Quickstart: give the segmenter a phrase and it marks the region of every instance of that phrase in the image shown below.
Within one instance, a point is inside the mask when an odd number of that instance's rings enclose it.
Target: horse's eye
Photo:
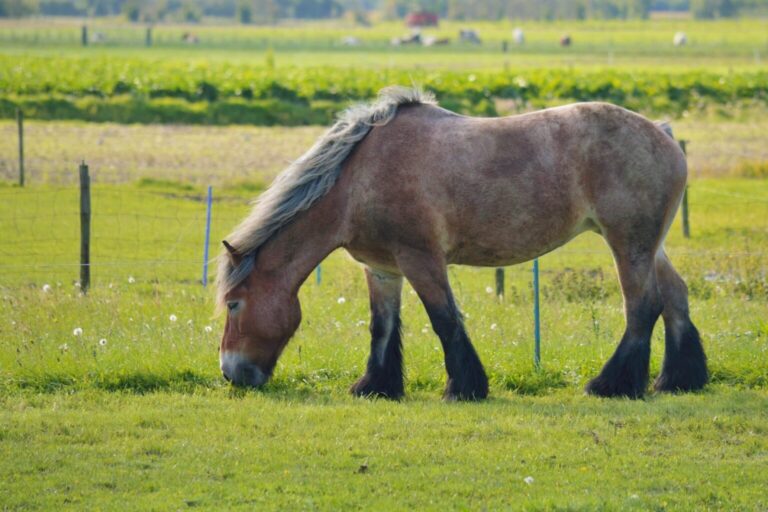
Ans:
[[[230,313],[235,312],[238,308],[240,305],[240,301],[231,301],[227,302],[227,307]]]

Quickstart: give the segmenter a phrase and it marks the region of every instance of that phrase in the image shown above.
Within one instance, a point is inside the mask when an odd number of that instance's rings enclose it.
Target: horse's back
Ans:
[[[685,181],[685,161],[673,140],[647,119],[619,107],[603,103],[584,103],[502,118],[476,118],[457,115],[438,107],[422,105],[404,107],[389,124],[373,129],[348,161],[352,189],[353,228],[367,240],[386,234],[387,243],[419,243],[442,250],[450,262],[483,265],[509,264],[527,260],[558,247],[585,229],[594,229],[630,208],[635,212],[667,209],[667,203],[675,201]]]

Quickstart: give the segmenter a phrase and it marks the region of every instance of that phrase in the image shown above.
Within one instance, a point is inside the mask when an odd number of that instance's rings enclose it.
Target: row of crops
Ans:
[[[340,67],[303,67],[287,68],[241,63],[190,61],[178,59],[155,60],[127,57],[94,57],[0,56],[0,116],[13,116],[17,107],[22,107],[28,117],[43,119],[75,119],[124,122],[170,122],[224,124],[233,123],[298,125],[327,123],[347,102],[371,99],[383,87],[394,84],[408,85],[417,84],[435,93],[443,106],[465,113],[487,115],[496,115],[496,100],[514,100],[517,105],[538,107],[571,101],[599,100],[612,102],[635,110],[659,113],[675,113],[709,104],[728,104],[753,101],[768,102],[768,71],[740,71],[721,73],[707,71],[605,70],[580,70],[568,68],[468,72],[416,70],[391,68],[365,70]]]

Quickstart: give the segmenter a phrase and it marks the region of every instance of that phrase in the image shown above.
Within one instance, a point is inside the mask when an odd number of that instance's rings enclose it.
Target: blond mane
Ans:
[[[418,89],[398,87],[390,87],[382,90],[374,103],[354,106],[343,112],[336,123],[303,155],[281,172],[267,190],[258,197],[249,216],[244,219],[226,239],[242,258],[240,264],[235,266],[227,251],[223,250],[218,258],[217,285],[217,303],[219,307],[223,306],[225,295],[245,279],[253,269],[256,254],[260,247],[281,228],[291,222],[297,214],[309,208],[327,193],[336,182],[341,172],[342,165],[353,149],[368,133],[373,127],[384,125],[394,118],[399,106],[409,104],[435,104],[434,96]]]

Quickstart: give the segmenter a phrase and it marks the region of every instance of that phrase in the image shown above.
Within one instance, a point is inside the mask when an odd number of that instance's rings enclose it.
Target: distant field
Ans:
[[[154,27],[151,50],[145,49],[146,25],[131,25],[119,20],[89,20],[91,39],[98,38],[87,50],[94,52],[101,48],[145,53],[165,49],[191,54],[217,49],[222,50],[208,55],[214,59],[253,59],[245,51],[273,49],[278,52],[297,53],[299,60],[290,60],[293,64],[301,62],[303,52],[308,52],[303,62],[310,65],[339,64],[338,58],[333,62],[322,62],[333,53],[356,66],[366,60],[369,67],[387,65],[379,59],[367,58],[371,51],[387,53],[394,64],[415,65],[445,67],[446,61],[463,68],[491,63],[477,62],[478,54],[498,54],[498,61],[530,58],[531,64],[537,55],[550,55],[554,60],[546,65],[567,64],[571,58],[580,63],[607,64],[611,52],[626,65],[636,65],[630,58],[651,57],[661,64],[668,58],[672,66],[686,61],[689,66],[709,66],[718,62],[723,65],[758,65],[768,50],[767,21],[746,19],[711,21],[681,20],[555,22],[442,22],[439,28],[426,28],[423,35],[450,39],[450,45],[429,48],[391,47],[390,40],[408,33],[409,29],[399,22],[378,23],[371,27],[356,26],[339,22],[299,23],[274,26],[210,25],[158,25]],[[0,21],[0,46],[8,49],[41,50],[51,46],[56,51],[76,49],[81,43],[80,20]],[[482,39],[481,46],[458,41],[459,29],[468,28],[476,29]],[[526,40],[523,46],[512,45],[512,31],[516,26],[525,29]],[[672,39],[677,30],[688,34],[689,44],[682,48],[674,48]],[[560,48],[559,41],[563,34],[570,34],[574,42],[571,48]],[[186,33],[196,34],[200,42],[195,45],[184,43],[181,36]],[[360,46],[349,47],[341,43],[344,37],[355,37]],[[509,42],[509,53],[502,55],[502,41]],[[324,53],[317,62],[315,52]],[[462,63],[461,55],[472,60]]]
[[[390,36],[402,34],[403,27],[390,23],[364,28],[322,24],[303,24],[285,27],[157,26],[153,48],[142,47],[145,27],[99,22],[90,29],[106,38],[86,48],[79,47],[80,26],[72,22],[28,22],[0,24],[0,117],[12,117],[19,106],[32,118],[153,123],[291,125],[325,124],[351,100],[369,100],[383,86],[417,84],[436,92],[447,107],[466,114],[498,115],[496,100],[512,102],[519,108],[541,107],[569,101],[604,100],[646,112],[675,114],[717,106],[764,106],[768,95],[768,69],[764,64],[768,48],[764,22],[755,20],[704,22],[666,21],[551,24],[527,24],[527,44],[501,52],[502,42],[510,38],[512,22],[476,25],[485,40],[483,46],[454,43],[445,47],[390,47]],[[671,36],[680,28],[689,32],[691,43],[683,48],[672,47]],[[182,32],[196,32],[201,43],[194,45],[180,43]],[[463,24],[447,23],[434,33],[441,35],[455,34]],[[557,40],[566,31],[576,39],[572,48],[560,48]],[[359,47],[341,46],[343,36],[359,37]]]
[[[249,127],[245,126],[211,127],[167,125],[160,126],[28,121],[26,125],[26,173],[28,182],[34,184],[53,184],[72,183],[77,180],[76,165],[84,158],[90,165],[97,183],[132,183],[141,178],[161,179],[198,185],[213,185],[218,188],[249,184],[260,188],[268,184],[279,171],[309,148],[327,127]],[[735,109],[733,119],[724,118],[723,113],[710,116],[693,115],[683,119],[669,118],[677,137],[688,141],[689,166],[692,178],[718,176],[768,176],[768,148],[765,137],[768,132],[768,109],[756,109],[752,112]],[[12,182],[18,175],[16,124],[12,121],[0,120],[0,178]]]

